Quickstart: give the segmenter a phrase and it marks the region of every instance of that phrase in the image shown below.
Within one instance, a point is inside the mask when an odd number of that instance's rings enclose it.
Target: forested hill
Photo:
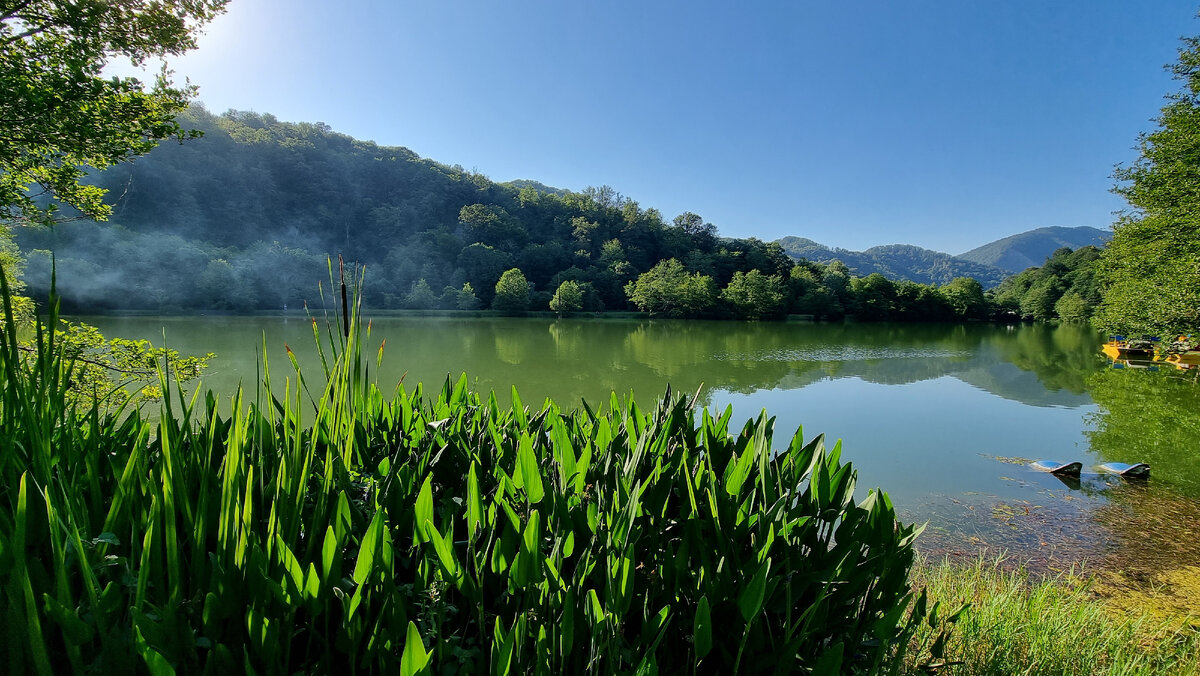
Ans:
[[[1074,227],[1044,227],[1007,237],[960,254],[957,258],[985,265],[995,266],[1009,273],[1021,272],[1030,267],[1041,266],[1054,251],[1066,247],[1074,250],[1086,246],[1103,247],[1112,236],[1112,232],[1086,226]]]
[[[670,219],[605,187],[573,192],[526,179],[499,184],[482,175],[422,158],[406,148],[381,146],[337,133],[322,123],[284,123],[268,114],[231,111],[219,116],[195,106],[180,117],[182,127],[203,130],[204,137],[182,143],[165,143],[143,157],[94,176],[115,205],[110,223],[74,222],[50,230],[22,228],[16,237],[27,258],[25,280],[34,295],[44,295],[49,285],[53,250],[65,307],[75,311],[116,309],[248,311],[298,306],[316,298],[316,283],[326,277],[326,259],[338,256],[367,267],[366,302],[376,308],[475,308],[491,306],[501,274],[516,267],[532,287],[527,308],[547,310],[553,293],[565,280],[578,283],[583,310],[625,310],[643,306],[626,292],[626,285],[670,259],[698,285],[685,314],[705,316],[805,313],[836,317],[845,312],[880,318],[904,312],[883,312],[854,296],[882,280],[853,286],[850,273],[945,286],[958,277],[972,277],[991,288],[1004,276],[999,270],[910,245],[876,247],[860,253],[829,249],[798,237],[783,240],[793,256],[819,263],[839,258],[850,270],[796,266],[779,243],[719,237],[715,226],[690,211]],[[740,308],[763,294],[725,289],[742,273],[761,272],[750,280],[768,286],[769,310]],[[941,316],[943,308],[918,312],[921,317]],[[677,292],[683,281],[673,278],[666,286]]]
[[[854,274],[861,276],[878,273],[892,280],[909,280],[925,284],[945,284],[957,277],[972,277],[988,288],[997,286],[1009,273],[994,266],[961,259],[947,254],[911,245],[898,244],[873,247],[861,252],[828,247],[803,237],[785,237],[777,241],[790,257],[825,263],[834,260],[842,261]]]
[[[525,180],[501,185],[482,175],[420,157],[406,148],[381,146],[337,133],[324,124],[282,122],[270,115],[233,111],[219,116],[195,106],[179,119],[183,127],[204,130],[203,139],[164,144],[135,162],[110,169],[95,177],[116,205],[109,224],[69,223],[48,231],[24,229],[17,237],[28,258],[26,278],[35,290],[49,281],[49,257],[32,251],[55,249],[65,297],[79,306],[112,307],[248,309],[275,308],[315,297],[315,281],[324,277],[326,256],[340,254],[367,267],[368,304],[398,307],[416,290],[438,294],[470,284],[478,305],[487,307],[502,271],[518,267],[538,293],[550,293],[568,278],[585,285],[587,310],[629,308],[623,285],[663,260],[674,258],[723,287],[736,272],[754,270],[786,276],[792,264],[779,247],[756,240],[721,239],[714,226],[691,212],[669,220],[604,186],[574,193]]]

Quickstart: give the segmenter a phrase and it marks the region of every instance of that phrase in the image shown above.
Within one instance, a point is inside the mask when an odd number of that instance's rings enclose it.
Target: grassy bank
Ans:
[[[1005,570],[1000,561],[981,558],[971,563],[919,560],[912,573],[913,584],[927,589],[930,597],[951,605],[969,603],[971,608],[958,619],[945,649],[946,673],[967,675],[1058,674],[1161,674],[1165,676],[1200,674],[1200,617],[1188,614],[1188,608],[1163,604],[1152,607],[1137,601],[1143,593],[1130,588],[1114,588],[1110,577],[1099,575],[1066,575],[1044,580],[1034,579],[1021,570]],[[906,669],[911,673],[923,673],[915,650]],[[918,641],[929,642],[928,633],[918,635]]]

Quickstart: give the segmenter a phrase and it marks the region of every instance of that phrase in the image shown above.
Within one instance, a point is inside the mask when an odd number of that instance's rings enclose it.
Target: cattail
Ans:
[[[349,338],[350,331],[348,307],[347,295],[347,291],[344,272],[344,262],[341,254],[339,254],[339,266],[340,284],[342,308],[343,320],[343,330],[345,338]]]

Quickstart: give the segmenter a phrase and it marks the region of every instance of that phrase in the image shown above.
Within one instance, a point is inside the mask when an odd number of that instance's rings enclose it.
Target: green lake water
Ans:
[[[1099,354],[1100,336],[1084,326],[762,323],[645,320],[380,317],[373,318],[370,354],[386,339],[382,365],[375,375],[385,393],[403,381],[435,388],[464,372],[479,391],[495,390],[505,403],[514,384],[526,405],[535,406],[548,396],[566,407],[582,400],[601,407],[612,393],[634,394],[644,408],[671,388],[699,396],[705,406],[733,409],[738,420],[754,417],[764,408],[775,418],[776,445],[784,445],[801,425],[806,438],[823,433],[830,445],[841,439],[844,457],[859,469],[858,496],[873,486],[885,488],[906,520],[930,523],[919,543],[929,553],[968,556],[983,547],[1006,552],[1033,567],[1055,570],[1076,562],[1151,568],[1200,562],[1200,388],[1192,371],[1115,368]],[[308,317],[85,317],[108,335],[148,339],[186,353],[216,352],[203,385],[227,396],[239,383],[252,391],[264,345],[277,390],[290,370],[285,345],[315,374],[319,367]],[[1153,478],[1140,485],[1088,472],[1104,461],[1150,462]],[[1086,476],[1076,485],[1028,469],[1027,461],[1038,459],[1084,462]]]

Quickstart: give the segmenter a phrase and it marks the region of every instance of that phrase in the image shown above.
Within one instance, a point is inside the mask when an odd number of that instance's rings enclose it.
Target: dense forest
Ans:
[[[1097,273],[1101,250],[1093,246],[1085,246],[1073,251],[1069,248],[1059,248],[1041,267],[1031,268],[1008,278],[991,294],[995,312],[999,315],[1016,316],[1032,320],[1062,319],[1071,321],[1088,319],[1094,314],[1101,298]]]
[[[549,295],[566,279],[587,285],[586,309],[621,309],[627,306],[624,285],[663,260],[676,259],[724,287],[738,271],[786,275],[791,263],[779,248],[759,241],[719,239],[715,227],[689,212],[670,220],[605,187],[576,193],[546,189],[534,183],[498,184],[479,174],[418,157],[409,150],[355,140],[320,124],[280,122],[271,115],[231,111],[219,117],[195,106],[179,117],[182,127],[204,131],[204,138],[161,146],[138,161],[101,172],[94,179],[116,199],[111,221],[121,227],[80,222],[62,225],[51,231],[23,228],[17,238],[29,258],[26,277],[33,292],[45,289],[47,261],[34,250],[55,250],[67,301],[99,308],[271,310],[313,298],[328,256],[340,254],[367,267],[367,303],[378,308],[425,304],[426,286],[440,299],[447,287],[462,293],[467,284],[481,307],[490,306],[501,273],[517,267],[532,286],[536,306],[547,308]]]
[[[834,319],[850,315],[866,320],[942,320],[1021,315],[1044,320],[1055,313],[1026,312],[1019,297],[1032,286],[1007,282],[994,294],[984,292],[999,279],[982,265],[976,278],[949,276],[957,269],[913,246],[912,265],[928,267],[930,282],[895,281],[895,274],[856,275],[846,261],[797,261],[778,243],[720,237],[715,226],[691,211],[669,219],[605,186],[572,193],[528,180],[499,184],[480,174],[419,157],[411,151],[352,139],[320,124],[282,122],[268,114],[233,111],[217,116],[195,105],[178,118],[182,127],[204,132],[203,138],[162,145],[135,163],[119,165],[92,177],[114,197],[113,224],[80,219],[51,228],[19,228],[16,239],[25,253],[25,280],[32,295],[46,295],[55,265],[59,289],[69,310],[225,311],[242,312],[296,308],[315,301],[330,258],[339,256],[366,267],[366,303],[373,308],[526,311],[641,310],[655,316],[766,319],[798,314]],[[1081,294],[1088,308],[1095,304],[1095,289]],[[1050,292],[1058,302],[1061,283]]]

